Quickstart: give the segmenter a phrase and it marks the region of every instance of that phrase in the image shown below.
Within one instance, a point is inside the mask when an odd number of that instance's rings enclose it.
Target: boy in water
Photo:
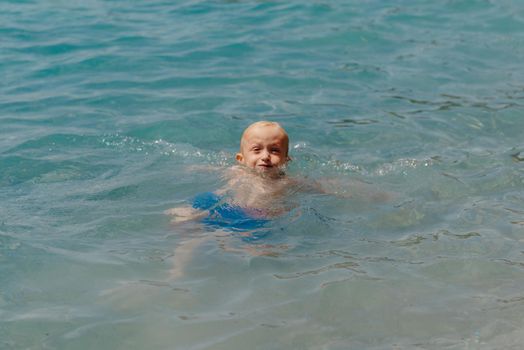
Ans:
[[[297,182],[290,179],[285,175],[284,168],[290,159],[288,154],[289,138],[284,129],[276,122],[260,121],[250,125],[243,133],[240,143],[240,149],[235,158],[239,164],[226,170],[227,185],[213,193],[204,193],[195,197],[191,206],[187,206],[169,209],[164,213],[173,216],[172,223],[177,224],[193,220],[198,220],[207,225],[227,231],[240,232],[244,239],[249,241],[260,239],[268,231],[262,231],[262,236],[258,236],[255,232],[266,224],[270,219],[281,215],[290,209],[284,200],[291,191],[298,191]],[[170,274],[172,279],[180,277],[195,248],[211,236],[207,235],[182,242],[175,250],[173,260],[173,267]],[[254,255],[270,255],[274,252],[261,251],[254,247],[248,247],[244,249]]]
[[[193,233],[190,238],[181,241],[175,249],[172,259],[173,266],[170,272],[169,282],[181,277],[196,248],[206,240],[218,237],[229,231],[240,232],[242,238],[251,241],[259,238],[255,232],[260,231],[264,234],[267,230],[258,230],[271,220],[289,211],[293,205],[286,200],[295,192],[329,193],[345,197],[353,196],[358,185],[352,184],[352,195],[338,191],[339,185],[333,185],[325,181],[321,185],[316,182],[287,177],[284,170],[290,159],[288,152],[289,146],[289,138],[285,130],[276,122],[259,121],[246,128],[241,137],[239,152],[235,156],[238,165],[231,167],[225,171],[227,185],[212,193],[204,193],[195,197],[191,206],[178,207],[166,210],[165,214],[172,216],[172,223],[177,224],[192,221],[198,221],[219,229],[212,236],[198,225],[187,229]],[[265,245],[248,245],[240,251],[255,255],[275,255],[274,248],[286,248],[285,246],[273,247]],[[107,291],[105,295],[113,294],[119,291],[129,292],[128,286]],[[221,247],[227,250],[239,251],[232,248],[221,242]],[[367,196],[373,192],[367,188],[362,192]],[[148,285],[132,284],[136,287],[148,288]],[[139,289],[141,296],[145,294]]]
[[[240,143],[240,149],[235,157],[238,165],[228,168],[224,174],[227,180],[226,186],[214,192],[203,193],[196,196],[191,204],[166,210],[165,214],[172,216],[171,222],[178,225],[187,222],[196,221],[217,229],[213,235],[199,225],[189,226],[185,232],[192,233],[185,239],[180,241],[174,251],[169,281],[173,281],[181,277],[196,248],[207,240],[221,237],[232,232],[240,233],[243,240],[251,241],[263,238],[268,231],[261,228],[272,219],[290,210],[285,200],[288,194],[303,188],[303,184],[298,187],[299,182],[286,176],[284,170],[287,163],[290,159],[288,154],[289,138],[285,130],[277,122],[260,121],[250,125],[243,133]],[[151,286],[133,283],[131,290],[127,284],[122,288],[115,288],[104,292],[104,296],[112,295],[117,296],[122,294],[127,297],[125,305],[137,302]],[[274,251],[263,250],[271,247],[264,245],[248,245],[242,249],[234,249],[224,242],[219,243],[224,250],[246,252],[252,255],[275,255]],[[129,297],[129,293],[137,293],[133,297]]]
[[[290,159],[288,152],[289,146],[289,138],[285,130],[276,122],[259,121],[246,128],[240,142],[240,149],[235,158],[239,164],[226,170],[227,186],[212,193],[204,193],[195,197],[191,206],[187,206],[169,209],[165,213],[173,216],[172,223],[176,224],[193,220],[198,220],[206,225],[223,230],[217,232],[239,232],[245,241],[255,241],[266,236],[268,230],[261,230],[269,221],[290,211],[294,207],[289,199],[294,192],[324,193],[346,198],[365,198],[374,201],[383,201],[389,198],[388,194],[378,192],[366,184],[353,181],[343,184],[335,180],[323,180],[321,184],[315,181],[288,177],[283,170]],[[180,276],[195,247],[212,236],[206,234],[202,237],[182,242],[175,250],[171,278]],[[272,255],[274,252],[261,250],[252,245],[243,249],[254,255]],[[350,194],[344,188],[351,188]],[[259,248],[268,248],[262,244]]]
[[[214,192],[197,196],[192,206],[180,207],[167,210],[166,214],[173,216],[172,222],[176,223],[191,220],[201,219],[210,214],[206,211],[214,207],[226,195],[229,199],[229,205],[218,213],[220,215],[246,217],[257,219],[266,219],[280,215],[286,210],[283,201],[287,193],[299,184],[285,176],[284,169],[286,164],[290,159],[288,154],[289,144],[289,138],[285,130],[277,122],[260,121],[250,125],[243,133],[240,143],[240,150],[235,157],[239,165],[232,167],[226,171],[227,186]]]

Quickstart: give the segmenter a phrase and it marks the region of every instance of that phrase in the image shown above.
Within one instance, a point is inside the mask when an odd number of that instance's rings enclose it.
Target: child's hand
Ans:
[[[193,220],[197,220],[207,215],[207,211],[198,210],[190,206],[184,206],[182,207],[177,207],[165,210],[164,214],[171,216],[173,216],[172,223],[179,223],[188,221]]]

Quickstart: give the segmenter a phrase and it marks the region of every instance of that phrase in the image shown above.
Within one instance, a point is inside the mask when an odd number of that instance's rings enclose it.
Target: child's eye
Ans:
[[[280,153],[280,150],[278,149],[272,149],[271,152],[276,154]]]

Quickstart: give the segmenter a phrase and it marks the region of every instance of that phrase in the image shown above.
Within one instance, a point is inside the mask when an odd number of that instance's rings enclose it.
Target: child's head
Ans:
[[[256,170],[260,172],[272,172],[279,171],[283,165],[285,165],[289,159],[288,152],[289,139],[287,134],[283,128],[276,122],[260,121],[250,125],[243,133],[240,144],[240,152],[236,154],[236,160],[240,163],[248,167]]]

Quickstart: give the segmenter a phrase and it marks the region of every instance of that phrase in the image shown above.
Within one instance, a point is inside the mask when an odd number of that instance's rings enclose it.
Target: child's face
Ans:
[[[241,152],[236,155],[237,161],[242,164],[259,172],[266,173],[276,172],[289,160],[288,155],[288,141],[287,137],[281,128],[271,125],[256,126],[246,131],[241,141]]]

